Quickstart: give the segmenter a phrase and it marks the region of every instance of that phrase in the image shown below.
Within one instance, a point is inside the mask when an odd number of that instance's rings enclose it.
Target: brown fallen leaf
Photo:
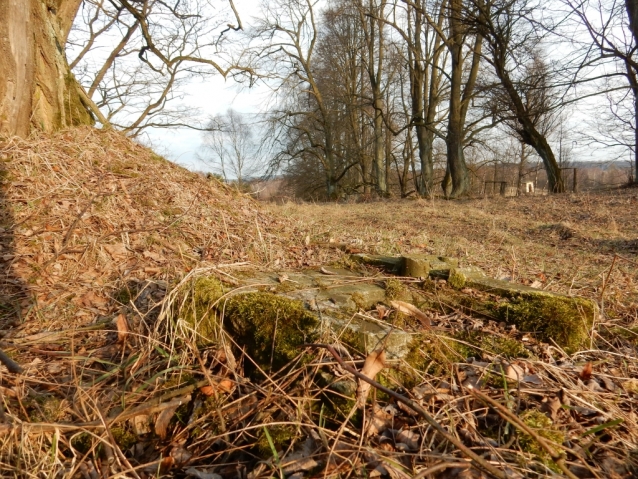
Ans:
[[[361,373],[369,378],[374,380],[376,376],[385,366],[386,353],[384,349],[379,349],[371,352],[367,357],[364,363]],[[371,385],[365,381],[359,380],[359,383],[357,391],[357,408],[364,408]]]
[[[592,378],[593,366],[591,362],[588,362],[582,369],[579,375],[579,378],[584,381],[587,381]]]
[[[336,275],[339,274],[331,271],[330,271],[323,267],[321,267],[320,270],[321,273],[327,275]]]
[[[126,339],[129,332],[128,322],[124,314],[120,313],[115,320],[116,325],[118,334],[118,343],[123,343]]]
[[[176,466],[182,466],[186,464],[191,459],[192,455],[188,450],[181,446],[177,445],[172,448],[170,452],[170,456],[174,459]]]
[[[142,254],[144,258],[153,260],[154,261],[158,263],[162,263],[166,262],[166,258],[160,254],[150,251],[144,251]]]
[[[380,320],[381,319],[385,319],[389,314],[391,310],[381,304],[377,304],[376,306],[377,314]]]
[[[556,422],[558,418],[558,413],[560,410],[562,405],[560,399],[557,397],[549,397],[551,398],[546,398],[542,401],[540,411],[548,414],[552,421]]]
[[[83,306],[89,308],[102,309],[106,309],[108,305],[108,300],[96,294],[92,291],[89,291],[79,298],[79,303]]]
[[[180,405],[181,404],[177,403],[161,411],[156,420],[154,429],[156,434],[162,439],[166,439],[169,424],[175,412]]]
[[[104,244],[104,248],[115,261],[126,258],[128,255],[128,250],[124,245],[120,243],[121,244],[105,245]]]
[[[415,306],[409,303],[398,301],[391,301],[390,303],[393,308],[402,313],[415,317],[427,328],[431,327],[431,322],[427,315],[426,315]]]
[[[517,364],[512,363],[506,365],[504,373],[506,378],[515,382],[519,382],[523,379],[524,375],[524,370]]]
[[[213,395],[216,392],[222,392],[226,393],[231,392],[233,383],[230,379],[224,379],[214,386],[212,385],[206,385],[200,388],[200,390],[204,395],[209,396]]]

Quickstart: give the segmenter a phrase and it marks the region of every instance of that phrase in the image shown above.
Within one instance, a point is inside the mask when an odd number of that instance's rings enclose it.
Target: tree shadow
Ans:
[[[14,206],[8,199],[8,190],[11,186],[10,170],[6,166],[11,157],[6,143],[0,141],[0,335],[4,336],[9,328],[15,327],[22,323],[24,313],[32,303],[32,299],[28,286],[16,273],[13,267],[18,255],[15,250],[15,232],[16,224],[14,214]]]
[[[638,253],[638,239],[602,239],[598,240],[593,241],[599,253],[616,254],[627,257],[633,260]]]

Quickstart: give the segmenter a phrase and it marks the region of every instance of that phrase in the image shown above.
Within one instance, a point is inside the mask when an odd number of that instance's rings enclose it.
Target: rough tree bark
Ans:
[[[632,35],[634,41],[634,45],[638,45],[638,0],[625,0],[625,5],[629,20],[629,24]],[[628,64],[629,62],[625,61],[631,87],[633,91],[634,99],[634,115],[635,121],[638,121],[638,81],[636,81],[636,75],[633,66]],[[638,184],[638,124],[634,123],[634,174],[633,182]]]
[[[461,91],[463,67],[462,51],[463,43],[463,33],[461,24],[462,0],[449,0],[449,16],[450,34],[448,42],[451,59],[450,93],[449,104],[448,129],[446,138],[447,154],[447,171],[442,185],[446,198],[457,198],[465,194],[469,187],[469,176],[463,153],[463,132]]]
[[[17,135],[26,137],[33,128],[52,132],[70,125],[93,124],[93,119],[82,97],[78,84],[69,68],[64,51],[67,37],[82,0],[0,0],[0,135],[5,136]]]

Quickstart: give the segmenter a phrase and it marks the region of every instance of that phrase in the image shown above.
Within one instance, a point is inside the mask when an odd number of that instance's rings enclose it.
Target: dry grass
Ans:
[[[635,192],[557,197],[439,202],[413,201],[339,205],[288,205],[264,207],[237,192],[176,167],[116,134],[80,128],[49,137],[5,141],[0,147],[2,167],[3,348],[26,369],[20,376],[0,368],[0,393],[5,412],[0,425],[0,475],[8,477],[189,477],[220,478],[312,477],[477,478],[487,475],[411,410],[384,394],[373,394],[364,412],[353,408],[354,401],[336,391],[332,382],[353,380],[324,350],[300,350],[300,356],[279,372],[245,378],[243,365],[250,361],[220,328],[213,343],[204,342],[179,313],[191,298],[193,280],[211,274],[232,285],[243,270],[301,268],[345,259],[341,250],[317,246],[331,240],[357,250],[383,253],[424,252],[457,256],[500,277],[594,298],[606,307],[592,335],[592,349],[570,355],[500,325],[456,311],[427,311],[437,327],[453,331],[479,330],[528,345],[529,357],[510,358],[475,346],[471,362],[432,331],[420,350],[421,369],[395,362],[381,374],[381,382],[421,406],[439,426],[508,477],[630,477],[637,472],[638,414],[637,294]],[[342,345],[341,354],[360,368],[364,356]],[[337,335],[325,333],[322,341],[337,345]],[[377,311],[358,312],[379,321]],[[495,403],[473,392],[477,387]],[[409,377],[414,388],[400,381]]]

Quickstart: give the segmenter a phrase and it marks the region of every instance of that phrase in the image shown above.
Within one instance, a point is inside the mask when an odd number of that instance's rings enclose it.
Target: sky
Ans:
[[[255,120],[268,101],[269,90],[263,85],[250,89],[237,84],[230,75],[226,81],[221,75],[217,74],[202,80],[192,80],[184,89],[185,96],[179,103],[186,105],[194,111],[198,110],[201,118],[206,118],[231,108],[246,115],[248,121]],[[203,135],[201,131],[186,128],[172,129],[152,129],[148,128],[141,140],[166,158],[192,170],[201,171],[213,171],[212,167],[201,161],[198,157],[206,154],[202,149]],[[567,145],[572,148],[572,160],[611,160],[609,149],[592,148],[584,142],[575,140],[578,130],[582,130],[591,114],[586,112],[582,105],[567,114],[570,132],[565,139]],[[249,29],[254,17],[259,15],[260,7],[260,0],[234,0],[245,29]],[[594,97],[591,102],[604,101],[601,97]],[[617,152],[612,155],[617,158]]]
[[[246,115],[249,122],[259,114],[261,105],[267,100],[268,91],[264,88],[258,86],[252,89],[242,87],[231,79],[225,80],[219,75],[211,78],[204,82],[200,81],[189,84],[188,94],[182,102],[199,109],[205,118],[219,113],[223,113],[231,108]],[[206,154],[202,150],[203,132],[189,128],[169,129],[155,129],[147,130],[148,142],[157,153],[178,164],[194,171],[210,171],[213,169],[197,157]]]
[[[249,122],[258,115],[262,107],[267,101],[268,91],[262,84],[250,89],[240,85],[231,78],[225,79],[217,73],[204,81],[198,80],[190,82],[185,92],[186,96],[182,102],[200,111],[203,117],[207,117],[224,112],[231,108],[246,115]],[[171,129],[156,129],[147,131],[147,140],[154,149],[168,159],[180,165],[196,171],[212,171],[211,167],[202,162],[198,157],[204,154],[201,148],[203,139],[201,131],[187,128]],[[252,17],[258,14],[260,7],[260,0],[233,0],[245,29],[250,28]]]

